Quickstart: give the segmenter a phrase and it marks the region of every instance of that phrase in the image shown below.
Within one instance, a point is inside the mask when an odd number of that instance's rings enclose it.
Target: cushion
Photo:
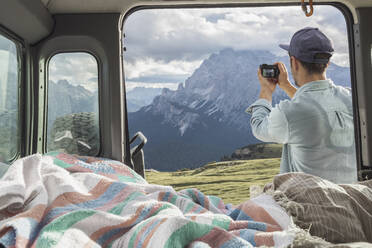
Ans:
[[[288,173],[275,176],[272,187],[274,198],[293,218],[296,225],[309,230],[311,234],[323,238],[328,241],[334,243],[359,242],[372,242],[372,180],[353,184],[342,184],[338,185],[319,177],[303,173]]]

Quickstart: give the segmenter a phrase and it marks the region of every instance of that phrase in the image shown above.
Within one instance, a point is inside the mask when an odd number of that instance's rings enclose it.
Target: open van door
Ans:
[[[372,22],[372,7],[367,8],[357,8],[356,11],[358,15],[358,23],[354,25],[355,59],[355,66],[356,84],[357,92],[354,96],[354,104],[356,105],[355,122],[360,122],[355,125],[357,131],[356,139],[360,140],[359,147],[360,150],[358,168],[360,180],[365,180],[372,179],[372,110],[371,106],[372,92],[372,66],[372,34],[370,31],[370,26]]]

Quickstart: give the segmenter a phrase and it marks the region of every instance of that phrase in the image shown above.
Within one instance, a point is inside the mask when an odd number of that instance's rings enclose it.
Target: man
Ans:
[[[329,62],[334,50],[331,42],[318,28],[304,28],[294,34],[289,45],[280,45],[280,47],[288,51],[290,58],[291,71],[295,83],[299,88],[297,89],[290,83],[286,67],[283,63],[277,63],[280,73],[277,79],[269,79],[262,77],[260,69],[258,75],[261,88],[259,99],[248,108],[247,112],[252,114],[251,121],[252,130],[255,137],[265,142],[275,142],[284,144],[280,168],[280,173],[293,172],[303,172],[319,176],[336,183],[353,183],[357,181],[356,157],[355,152],[352,99],[350,89],[335,85],[331,80],[326,78],[326,72]],[[273,93],[277,85],[286,92],[290,99],[282,101],[273,108],[271,102]]]

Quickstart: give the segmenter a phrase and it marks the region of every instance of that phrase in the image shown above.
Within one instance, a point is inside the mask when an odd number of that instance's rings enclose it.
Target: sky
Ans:
[[[8,90],[7,91],[7,87],[11,87],[16,90],[18,86],[17,77],[18,79],[18,60],[16,55],[17,51],[16,45],[11,41],[1,35],[0,36],[0,112],[5,110],[7,107],[7,101],[10,101],[6,98],[10,97],[12,98],[15,96],[9,94],[9,92],[13,92]],[[8,78],[12,73],[15,77]],[[10,80],[12,78],[15,80]]]
[[[11,41],[4,37],[4,36],[0,35],[0,75],[4,77],[5,76],[7,76],[8,72],[13,73],[17,73],[18,68],[17,63],[18,65],[17,54],[17,48],[14,42]]]
[[[55,55],[50,59],[49,64],[49,80],[56,82],[60,80],[66,80],[70,83],[74,85],[80,85],[94,93],[98,88],[98,63],[94,56],[88,53],[78,52],[71,53],[60,53]]]
[[[200,65],[203,60],[225,48],[231,48],[235,50],[267,50],[276,55],[286,55],[286,52],[277,46],[281,43],[289,44],[291,36],[298,30],[306,26],[319,27],[334,43],[335,51],[332,62],[342,66],[348,66],[349,61],[346,25],[344,17],[340,11],[331,6],[315,6],[313,17],[306,17],[299,6],[292,7],[226,8],[178,9],[166,9],[140,10],[130,15],[125,21],[123,29],[125,34],[124,45],[126,49],[124,56],[124,69],[127,92],[137,86],[145,87],[155,87],[176,89],[179,83],[183,83]],[[96,63],[87,55],[79,54],[71,55],[54,57],[50,64],[50,78],[55,81],[65,78],[74,84],[82,84],[87,88],[93,88],[93,84],[97,85],[97,78]]]
[[[134,13],[127,18],[124,25],[126,51],[124,55],[126,83],[128,89],[141,85],[149,87],[162,87],[166,82],[169,88],[175,89],[179,83],[184,82],[200,65],[210,54],[215,53],[225,48],[232,48],[236,50],[267,50],[276,55],[284,55],[288,54],[277,46],[281,43],[289,44],[291,36],[298,30],[308,26],[320,28],[334,43],[335,53],[331,61],[342,66],[348,66],[349,61],[346,22],[341,12],[332,6],[316,6],[313,17],[306,17],[299,6],[291,7],[228,8],[200,9],[171,9],[141,10]]]

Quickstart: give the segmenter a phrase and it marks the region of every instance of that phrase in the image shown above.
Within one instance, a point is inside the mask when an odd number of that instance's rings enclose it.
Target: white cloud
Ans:
[[[167,88],[172,90],[176,90],[177,89],[179,84],[175,83],[152,83],[150,84],[146,82],[138,82],[128,81],[126,82],[125,83],[126,91],[128,92],[132,90],[137,87],[152,88]]]
[[[0,76],[3,77],[8,77],[9,72],[10,73],[17,74],[18,70],[18,61],[16,55],[13,53],[11,53],[7,50],[0,50]]]
[[[87,53],[61,53],[52,57],[49,63],[49,80],[56,82],[60,80],[66,80],[70,83],[76,86],[79,85],[93,92],[98,89],[98,67],[96,59],[91,55]]]
[[[194,9],[166,9],[142,10],[134,13],[127,19],[124,28],[126,35],[125,44],[127,48],[125,55],[126,67],[125,72],[128,78],[139,77],[145,78],[156,77],[164,81],[167,74],[171,80],[181,75],[186,76],[191,74],[203,60],[211,54],[228,47],[238,50],[255,49],[268,50],[275,54],[287,54],[277,46],[281,43],[288,43],[295,31],[307,26],[318,27],[334,41],[335,53],[332,61],[340,65],[347,66],[349,62],[347,37],[345,21],[340,11],[331,6],[315,6],[315,11],[312,17],[305,17],[299,6],[282,7],[238,8]]]
[[[157,61],[152,58],[146,58],[144,59],[140,59],[133,62],[128,61],[124,60],[125,75],[128,80],[141,79],[143,80],[148,79],[152,79],[149,83],[157,83],[163,81],[168,78],[175,83],[174,80],[178,81],[178,83],[182,83],[196,68],[200,66],[201,60],[192,61],[174,60],[167,62],[159,60]]]
[[[349,54],[347,53],[337,53],[332,56],[331,61],[332,62],[340,66],[348,67],[349,65]]]
[[[126,34],[126,44],[128,51],[125,55],[128,60],[144,57],[151,57],[157,60],[185,60],[199,58],[227,47],[238,49],[258,49],[277,50],[279,42],[288,42],[295,31],[306,26],[316,26],[321,28],[333,39],[338,41],[335,47],[344,51],[347,46],[346,29],[342,14],[336,8],[329,6],[316,6],[314,16],[309,18],[304,16],[299,6],[294,7],[231,8],[213,9],[184,9],[180,10],[170,9],[142,10],[130,15],[123,28]],[[208,16],[212,14],[222,14],[215,23],[208,21]]]
[[[230,21],[232,23],[253,24],[268,24],[270,21],[264,14],[260,13],[256,13],[248,12],[245,10],[239,9],[239,10],[231,12],[230,13],[226,15],[226,20]]]

